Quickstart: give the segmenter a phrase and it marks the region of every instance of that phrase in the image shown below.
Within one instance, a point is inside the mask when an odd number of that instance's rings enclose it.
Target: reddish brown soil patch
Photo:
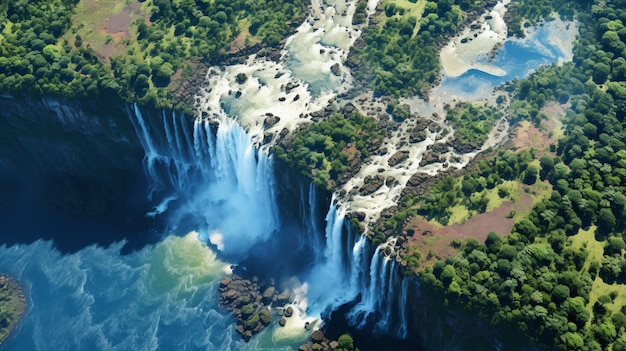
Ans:
[[[553,104],[542,108],[541,111],[549,117],[541,121],[540,128],[538,128],[531,124],[528,128],[517,127],[512,138],[512,142],[516,149],[534,148],[538,153],[538,158],[548,149],[549,145],[556,143],[556,134],[551,132],[557,130],[559,118],[565,114],[565,110],[570,107],[570,104]]]
[[[173,76],[172,74],[171,80],[179,80],[182,76],[182,72],[183,72],[182,68],[179,68],[174,74]]]
[[[528,129],[524,130],[520,127],[518,127],[517,134],[513,141],[515,148],[519,149],[523,149],[528,148],[539,145],[543,148],[550,144],[550,139],[547,134],[547,133],[538,129],[533,125],[530,125]]]
[[[110,57],[116,55],[118,50],[115,44],[111,42],[111,43],[106,44],[97,52],[99,56],[105,63],[106,64],[110,64]]]
[[[360,153],[357,148],[351,145],[348,145],[342,149],[342,153],[347,155],[348,156],[348,160],[351,161],[357,157]]]
[[[532,197],[525,192],[521,192],[521,200],[516,202],[507,201],[501,206],[489,212],[476,215],[471,218],[462,224],[455,224],[439,228],[437,228],[419,216],[411,219],[406,228],[415,230],[415,234],[409,241],[409,245],[416,248],[421,252],[422,258],[421,267],[430,266],[438,259],[454,255],[456,251],[451,245],[453,240],[458,239],[462,240],[469,238],[473,238],[482,243],[487,237],[488,233],[492,231],[504,236],[510,233],[514,224],[514,219],[510,218],[506,218],[512,210],[519,212],[529,212],[532,206]]]
[[[123,50],[124,42],[129,39],[131,39],[130,29],[131,17],[132,14],[138,15],[140,12],[141,3],[135,1],[127,5],[118,13],[110,17],[105,19],[104,28],[98,32],[105,35],[108,34],[113,37],[113,42],[106,44],[97,52],[107,64],[110,63],[110,57],[119,54]],[[120,43],[122,47],[119,46]]]

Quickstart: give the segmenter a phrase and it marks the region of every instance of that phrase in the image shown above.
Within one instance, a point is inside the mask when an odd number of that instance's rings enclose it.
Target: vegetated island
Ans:
[[[26,304],[24,292],[18,282],[11,278],[3,274],[0,277],[0,345],[8,337],[13,329],[17,324],[20,318],[24,313],[26,308]]]

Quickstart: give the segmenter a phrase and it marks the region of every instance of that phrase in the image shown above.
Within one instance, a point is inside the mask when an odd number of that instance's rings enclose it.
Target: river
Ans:
[[[382,255],[384,248],[372,248],[364,237],[353,231],[345,222],[346,206],[337,206],[336,199],[321,199],[311,186],[297,186],[293,201],[286,205],[277,180],[273,158],[259,145],[267,132],[277,134],[284,128],[292,130],[302,123],[312,123],[308,116],[351,87],[352,78],[343,64],[349,49],[361,30],[350,25],[355,1],[312,1],[310,17],[301,25],[296,34],[287,40],[280,63],[253,56],[244,64],[210,70],[206,86],[200,90],[198,108],[205,113],[193,121],[171,113],[146,117],[137,106],[128,106],[128,113],[146,154],[144,164],[155,208],[145,215],[166,219],[168,225],[157,242],[123,255],[124,240],[105,247],[92,244],[72,253],[61,253],[51,241],[37,240],[31,244],[0,245],[0,270],[20,280],[27,295],[28,310],[0,350],[294,350],[311,333],[303,328],[305,320],[315,324],[332,310],[361,297],[361,301],[348,308],[345,320],[355,328],[372,328],[372,334],[409,338],[406,322],[406,281],[398,274],[397,263]],[[298,291],[297,316],[283,329],[275,323],[246,344],[234,330],[235,318],[217,305],[217,284],[226,275],[234,264],[281,277],[281,282]],[[558,61],[561,55],[546,53],[549,36],[540,30],[527,41],[508,40],[491,64],[510,74],[490,75],[488,90],[514,77],[522,76],[541,64]],[[480,81],[483,74],[469,69],[457,77],[445,77],[437,94],[473,96],[466,82]],[[268,112],[282,118],[268,130],[262,124]],[[236,81],[240,72],[249,76],[244,85]],[[339,75],[330,71],[336,63]],[[370,14],[377,2],[370,1]],[[289,83],[294,89],[284,90]]]

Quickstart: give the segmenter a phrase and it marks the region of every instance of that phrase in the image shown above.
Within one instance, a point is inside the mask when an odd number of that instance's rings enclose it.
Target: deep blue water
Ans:
[[[540,66],[554,63],[565,57],[558,46],[550,42],[551,36],[556,35],[554,22],[549,22],[537,29],[531,37],[522,40],[514,39],[507,40],[502,47],[497,50],[497,54],[489,63],[502,69],[507,73],[503,76],[495,76],[476,69],[471,69],[457,77],[444,77],[441,84],[437,89],[438,91],[467,98],[482,98],[487,96],[494,88],[514,79],[526,77]],[[486,58],[481,62],[487,62]]]
[[[292,346],[302,341],[303,335],[277,340],[270,331],[262,334],[250,344],[245,344],[234,331],[232,315],[216,306],[216,287],[229,265],[219,261],[209,249],[193,235],[182,237],[171,236],[156,245],[150,245],[128,255],[119,255],[123,242],[104,248],[100,246],[89,246],[75,253],[62,255],[49,241],[38,241],[28,245],[0,246],[0,269],[21,281],[27,296],[28,309],[18,326],[0,348],[0,350],[262,350],[290,350]]]

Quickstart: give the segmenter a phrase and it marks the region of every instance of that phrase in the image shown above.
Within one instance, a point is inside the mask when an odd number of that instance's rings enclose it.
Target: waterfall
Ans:
[[[375,333],[393,335],[401,339],[406,339],[408,335],[407,330],[407,314],[406,310],[409,281],[403,277],[396,260],[384,254],[382,248],[386,245],[384,244],[376,248],[371,260],[366,287],[362,292],[361,301],[350,310],[347,317],[350,323],[359,328],[372,327]]]
[[[244,130],[233,121],[225,120],[216,129],[206,120],[199,117],[191,125],[184,116],[162,112],[160,121],[146,121],[141,110],[136,104],[129,115],[145,150],[144,166],[151,185],[150,194],[158,204],[149,215],[156,216],[166,212],[172,231],[192,226],[200,232],[200,237],[208,240],[225,254],[242,260],[255,245],[265,241],[280,228],[276,203],[273,158],[256,150]]]
[[[377,335],[392,335],[403,340],[408,337],[407,316],[406,311],[409,281],[405,279],[394,256],[386,251],[392,245],[396,245],[393,240],[376,247],[373,252],[367,237],[357,232],[353,225],[345,220],[345,207],[337,206],[334,195],[326,219],[326,245],[323,258],[313,269],[307,280],[310,284],[309,291],[310,308],[323,315],[338,308],[343,305],[361,299],[350,310],[347,315],[348,322],[353,326],[361,329],[370,327]]]
[[[385,255],[389,242],[374,249],[366,236],[360,234],[346,218],[346,207],[340,205],[333,194],[325,218],[319,212],[320,200],[318,192],[312,184],[299,184],[296,189],[286,190],[290,186],[283,184],[279,188],[274,172],[275,164],[272,156],[255,148],[250,137],[233,119],[222,119],[217,125],[199,116],[192,122],[175,113],[162,113],[157,117],[145,117],[140,108],[135,105],[128,113],[145,150],[144,166],[151,185],[151,195],[157,204],[149,216],[165,216],[173,232],[190,229],[197,230],[201,239],[209,242],[232,262],[271,274],[287,273],[293,275],[307,287],[308,315],[324,317],[345,304],[360,300],[349,313],[349,321],[353,326],[363,328],[373,326],[376,333],[406,338],[406,319],[404,310],[407,282],[403,280],[396,261]]]

